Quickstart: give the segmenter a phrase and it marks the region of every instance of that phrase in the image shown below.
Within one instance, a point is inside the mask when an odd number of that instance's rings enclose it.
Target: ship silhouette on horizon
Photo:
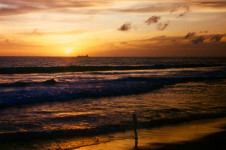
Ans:
[[[90,56],[86,55],[78,55],[77,58],[88,58]]]

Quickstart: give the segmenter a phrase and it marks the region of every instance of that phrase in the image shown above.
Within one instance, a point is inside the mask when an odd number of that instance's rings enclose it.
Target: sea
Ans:
[[[143,129],[150,128],[172,124],[176,124],[188,121],[215,118],[221,118],[226,117],[226,58],[182,57],[178,58],[156,57],[90,57],[86,58],[68,57],[0,57],[0,149],[75,149],[101,142],[105,142],[121,138],[131,138],[130,136],[126,137],[114,137],[110,134],[117,132],[133,131],[132,122],[132,115],[136,114],[138,122],[137,129]],[[28,146],[23,145],[25,140]]]

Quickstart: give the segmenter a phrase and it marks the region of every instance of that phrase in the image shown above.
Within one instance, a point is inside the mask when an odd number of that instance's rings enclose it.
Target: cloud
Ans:
[[[6,49],[10,48],[14,47],[14,48],[29,47],[37,47],[39,46],[40,48],[40,45],[36,45],[35,43],[31,43],[18,39],[9,39],[5,37],[1,37],[0,40],[0,47],[3,48],[8,48]]]
[[[144,4],[144,5],[139,7],[135,6],[130,8],[121,9],[119,10],[120,9],[115,10],[123,13],[149,13],[164,12],[168,12],[169,10],[172,6],[172,4],[164,3],[166,4],[151,4],[153,5],[149,4],[151,5]]]
[[[210,38],[210,41],[217,42],[221,41],[222,37],[224,37],[224,35],[220,34],[219,35],[215,35]]]
[[[50,35],[76,35],[86,33],[90,31],[86,30],[69,30],[55,31],[51,31],[47,32],[41,31],[39,29],[35,29],[31,31],[26,32],[28,31],[17,33],[21,35],[35,36]]]
[[[197,37],[191,40],[192,43],[195,44],[203,43],[205,39],[205,37],[204,36],[200,36],[198,37]]]
[[[109,2],[99,0],[87,1],[76,0],[70,1],[51,0],[31,0],[33,1],[27,0],[21,0],[17,1],[13,0],[0,0],[0,16],[14,15],[28,13],[40,11],[51,10],[59,9],[76,8],[81,8],[99,6],[105,4]]]
[[[187,39],[188,39],[195,36],[197,34],[194,32],[190,32],[186,34],[184,38]]]
[[[0,16],[4,16],[13,15],[27,13],[34,12],[40,10],[42,10],[36,7],[30,6],[17,5],[13,5],[11,8],[11,6],[9,7],[0,8]]]
[[[220,57],[218,56],[225,57],[226,55],[225,51],[226,43],[226,42],[205,42],[201,44],[192,44],[185,41],[184,36],[156,36],[158,37],[140,39],[136,40],[132,40],[124,41],[123,43],[115,42],[105,43],[97,48],[101,47],[104,48],[100,50],[96,56],[127,56],[136,57],[140,56],[161,57],[199,57],[203,56],[208,57],[212,56],[213,57]],[[123,44],[126,43],[126,45],[120,45]],[[176,41],[178,42],[173,42]]]
[[[189,39],[189,42],[186,42],[188,41],[184,39],[184,36],[167,36],[163,35],[161,36],[157,36],[150,38],[142,39],[132,40],[120,42],[120,44],[127,44],[127,46],[135,46],[138,48],[142,45],[147,48],[149,48],[152,46],[162,46],[179,45],[185,45],[194,47],[195,44],[199,44],[202,43],[208,46],[209,45],[214,45],[224,43],[226,44],[226,42],[222,41],[223,42],[208,42],[208,38],[209,39],[213,37],[217,37],[226,36],[224,35],[210,35],[202,36],[204,35],[196,36],[192,37],[194,38]],[[194,44],[191,44],[192,43]]]
[[[179,17],[183,17],[184,16],[189,12],[190,12],[190,7],[187,5],[177,5],[169,11],[171,12],[170,13],[176,12],[181,9],[184,11],[178,15],[177,18]]]
[[[120,44],[125,45],[127,45],[127,42],[120,42]]]
[[[40,35],[40,31],[39,33],[38,29],[34,29],[32,32],[33,35]]]
[[[64,12],[67,13],[69,12],[74,13],[86,14],[114,12],[125,13],[156,13],[169,12],[184,11],[177,16],[179,17],[184,16],[190,11],[190,7],[197,5],[200,7],[226,8],[226,2],[222,1],[216,2],[211,1],[205,2],[200,2],[200,0],[187,1],[183,2],[174,0],[171,1],[163,0],[163,2],[159,2],[152,0],[148,1],[142,0],[143,1],[135,0],[122,0],[124,4],[125,2],[127,7],[118,7],[121,1],[119,0],[107,0],[109,1],[103,0],[65,0],[67,1],[59,0],[0,0],[0,16],[14,15],[21,14],[36,12],[41,11],[47,11],[51,10]],[[135,4],[132,7],[131,4]],[[81,8],[83,9],[76,9]]]
[[[42,35],[42,33],[38,30],[40,29],[35,29],[29,34],[34,35]]]
[[[196,32],[190,32],[186,34],[184,38],[189,40],[191,43],[196,44],[202,43],[206,40],[209,40],[209,44],[211,42],[220,42],[225,35],[223,34],[207,35],[195,36],[196,34]],[[200,33],[208,33],[208,31],[200,31]]]
[[[166,28],[169,24],[169,22],[164,22],[166,23],[161,22],[157,24],[156,29],[162,31],[166,29]]]
[[[185,11],[184,12],[179,14],[177,17],[181,17],[185,16],[189,11],[190,13],[190,9],[189,6],[185,6],[187,5],[183,6],[183,7]]]
[[[9,39],[5,39],[4,41],[5,43],[9,43]]]
[[[45,34],[41,32],[40,33],[39,29],[35,28],[37,29],[33,29],[32,31],[26,32],[22,32],[18,34],[25,35],[29,35],[34,36],[32,35],[39,36]]]
[[[147,23],[148,25],[156,23],[162,18],[159,16],[153,16],[149,18],[144,22]]]
[[[219,8],[226,8],[226,2],[224,1],[221,1],[217,2],[198,2],[195,4],[205,7]]]
[[[128,31],[132,29],[132,23],[127,23],[123,24],[119,29],[118,27],[118,30],[123,31]]]

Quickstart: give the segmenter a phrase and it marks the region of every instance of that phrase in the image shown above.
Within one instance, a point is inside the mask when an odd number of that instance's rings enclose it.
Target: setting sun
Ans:
[[[65,48],[65,53],[68,54],[72,53],[73,49],[74,48]]]

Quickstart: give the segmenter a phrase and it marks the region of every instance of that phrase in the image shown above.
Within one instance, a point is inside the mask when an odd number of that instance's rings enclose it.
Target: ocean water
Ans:
[[[165,125],[200,119],[226,117],[226,58],[121,58],[117,58],[111,57],[107,58],[97,57],[81,58],[57,57],[0,57],[0,140],[33,139],[38,139],[79,138],[128,130],[132,129],[131,122],[133,113],[137,113],[138,123],[138,128],[148,128]],[[93,141],[80,142],[78,141],[72,145],[68,145],[64,148],[74,148],[88,145],[93,143]],[[31,149],[40,149],[42,144]]]

